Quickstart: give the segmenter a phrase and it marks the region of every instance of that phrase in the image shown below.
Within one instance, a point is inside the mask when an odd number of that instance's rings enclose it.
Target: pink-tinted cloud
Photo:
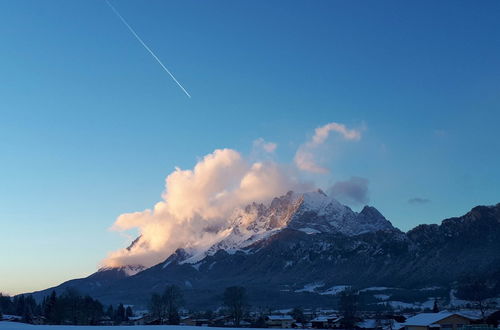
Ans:
[[[152,209],[124,214],[118,217],[111,229],[119,231],[137,229],[142,237],[129,249],[122,249],[111,253],[103,264],[114,267],[126,265],[136,265],[151,266],[162,261],[178,248],[195,249],[204,249],[215,243],[223,230],[227,228],[229,215],[237,208],[253,202],[265,202],[290,190],[302,190],[304,186],[290,169],[274,162],[261,162],[249,163],[237,151],[230,149],[219,149],[208,155],[198,162],[192,170],[182,170],[178,168],[167,176],[165,188],[162,198]]]
[[[259,138],[253,141],[253,146],[254,150],[261,151],[263,151],[267,153],[273,153],[275,152],[277,148],[277,144],[273,142],[268,142],[263,139],[263,138]]]
[[[344,140],[357,141],[361,139],[361,131],[354,129],[348,129],[345,125],[333,122],[315,129],[315,133],[311,140],[300,146],[295,155],[294,162],[298,168],[304,171],[323,174],[329,172],[328,169],[318,164],[316,154],[318,152],[318,148],[325,143],[332,131],[340,134]]]

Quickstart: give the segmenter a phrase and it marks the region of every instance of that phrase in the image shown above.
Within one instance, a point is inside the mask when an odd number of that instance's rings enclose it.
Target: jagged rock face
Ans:
[[[234,212],[231,225],[226,234],[215,246],[194,258],[192,251],[179,249],[164,262],[131,276],[124,276],[124,271],[106,270],[106,275],[97,273],[86,278],[67,282],[56,288],[60,291],[68,287],[74,287],[107,303],[127,303],[145,306],[151,293],[161,291],[166,285],[174,283],[182,287],[190,306],[204,308],[220,305],[220,295],[227,286],[244,284],[249,290],[254,306],[291,306],[303,304],[322,304],[328,306],[328,288],[338,285],[352,285],[360,287],[377,286],[416,288],[431,286],[448,286],[465,275],[479,274],[493,281],[498,281],[500,274],[500,206],[476,207],[462,217],[443,220],[442,225],[421,225],[404,234],[395,228],[374,207],[366,207],[358,213],[319,192],[305,194],[289,193],[273,200],[269,205],[253,204]],[[311,283],[322,283],[315,294],[300,293],[300,289]],[[49,289],[36,294],[38,298],[50,293]]]
[[[221,236],[220,240],[206,251],[191,251],[192,256],[185,259],[186,263],[195,263],[208,255],[212,255],[221,249],[231,253],[245,249],[252,244],[276,234],[280,230],[287,228],[299,230],[309,234],[326,233],[342,233],[349,236],[382,230],[394,230],[392,224],[381,215],[375,208],[367,206],[359,213],[353,211],[333,198],[329,197],[319,189],[318,191],[306,193],[295,193],[291,191],[285,195],[273,199],[269,206],[254,203],[240,209],[236,209],[229,221],[229,226]]]
[[[318,232],[327,233],[338,232],[350,236],[383,230],[390,230],[394,229],[391,223],[387,220],[373,207],[365,206],[360,213],[354,212],[348,207],[329,197],[321,191],[314,193],[303,194],[300,198],[300,206],[289,222],[288,227],[294,229],[302,230],[307,232],[309,227]]]
[[[255,203],[248,205],[244,208],[235,210],[230,221],[230,227],[226,230],[227,234],[217,243],[212,246],[204,255],[212,255],[221,250],[225,250],[231,252],[239,249],[243,249],[259,240],[264,239],[274,234],[278,230],[286,226],[290,219],[300,206],[300,201],[292,191],[285,195],[274,199],[267,208],[264,204],[259,204]]]

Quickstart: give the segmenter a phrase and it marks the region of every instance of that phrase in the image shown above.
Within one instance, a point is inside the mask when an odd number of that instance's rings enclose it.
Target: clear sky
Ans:
[[[207,1],[113,0],[114,5],[193,96],[189,99],[127,30],[103,0],[0,0],[0,261],[0,290],[11,294],[43,288],[92,273],[109,251],[125,246],[130,238],[108,230],[119,214],[147,209],[160,199],[166,176],[177,166],[191,169],[198,159],[218,148],[231,148],[248,155],[256,138],[277,143],[276,159],[290,164],[299,145],[312,136],[315,128],[333,122],[364,128],[362,140],[336,147],[326,159],[331,174],[312,176],[323,187],[355,175],[369,180],[369,203],[375,206],[396,226],[405,231],[420,223],[436,223],[444,218],[461,215],[475,205],[500,203],[500,1]],[[427,203],[408,203],[416,197]]]

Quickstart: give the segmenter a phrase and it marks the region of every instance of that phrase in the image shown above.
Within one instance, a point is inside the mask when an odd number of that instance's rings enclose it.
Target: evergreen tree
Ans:
[[[2,295],[4,294],[0,293],[0,312],[1,310],[3,314],[14,314],[13,309],[13,305],[12,300],[10,296]]]
[[[52,291],[50,296],[45,298],[44,297],[43,308],[43,314],[46,318],[46,322],[50,324],[57,324],[60,322],[57,318],[57,296],[55,291]]]
[[[82,320],[83,324],[97,325],[99,320],[103,315],[103,307],[101,303],[97,300],[92,299],[90,296],[86,296],[82,302],[83,318]]]
[[[53,291],[49,296],[44,298],[41,306],[34,304],[34,300],[30,297],[25,300],[24,304],[31,307],[35,311],[35,315],[41,314],[44,315],[48,324],[58,324],[89,325],[96,325],[103,314],[103,306],[99,301],[94,299],[89,296],[82,297],[74,290],[68,290],[59,296]]]
[[[133,316],[133,311],[131,307],[132,306],[127,306],[126,311],[126,318],[127,320],[131,317]]]
[[[112,320],[114,316],[114,310],[112,305],[109,305],[106,311],[105,315],[111,318]]]
[[[120,303],[115,312],[114,321],[116,324],[120,324],[124,321],[126,320],[126,311],[122,303]]]
[[[22,312],[22,316],[23,322],[28,323],[33,323],[33,321],[37,307],[36,301],[34,299],[31,295],[24,297],[24,303]]]
[[[64,321],[66,321],[73,325],[77,325],[81,324],[81,313],[80,296],[77,290],[72,288],[68,288],[65,292],[60,300],[64,309]]]
[[[438,301],[437,303],[437,298],[435,298],[433,307],[432,311],[433,313],[437,313],[439,312]]]
[[[25,299],[24,295],[18,295],[20,296],[15,296],[13,300],[14,310],[14,314],[20,316],[22,316],[24,312],[25,308]]]

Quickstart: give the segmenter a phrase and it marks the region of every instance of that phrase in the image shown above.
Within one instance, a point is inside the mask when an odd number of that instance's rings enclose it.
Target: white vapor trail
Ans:
[[[134,30],[127,22],[124,18],[111,3],[107,0],[104,0],[107,4],[124,24],[134,36],[142,45],[152,56],[161,66],[170,76],[175,82],[190,99],[192,97],[191,96],[187,91],[181,84],[174,76],[165,66],[161,61],[154,53],[144,42]]]

